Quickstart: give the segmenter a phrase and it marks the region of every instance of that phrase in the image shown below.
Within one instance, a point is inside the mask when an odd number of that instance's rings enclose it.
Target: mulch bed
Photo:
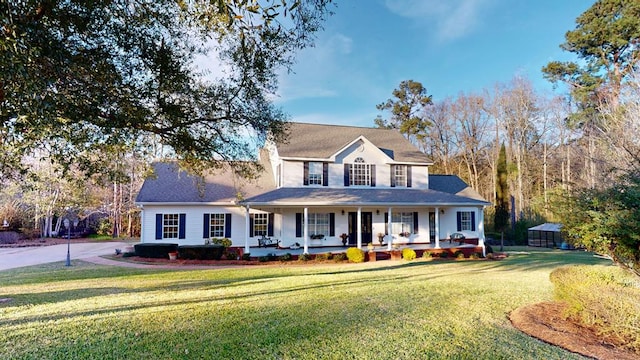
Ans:
[[[598,336],[594,330],[579,325],[563,316],[564,304],[553,302],[544,302],[519,308],[510,313],[510,319],[513,325],[522,332],[548,343],[588,357],[605,360],[639,360],[640,355],[604,342],[602,338]]]

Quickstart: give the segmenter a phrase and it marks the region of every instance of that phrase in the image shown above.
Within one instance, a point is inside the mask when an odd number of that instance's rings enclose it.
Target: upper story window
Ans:
[[[411,187],[411,166],[405,165],[392,165],[391,170],[391,187]]]
[[[328,164],[321,162],[304,162],[304,185],[315,185],[328,186]]]
[[[355,159],[353,164],[345,164],[345,186],[375,186],[375,165],[366,163],[364,159],[360,157]]]

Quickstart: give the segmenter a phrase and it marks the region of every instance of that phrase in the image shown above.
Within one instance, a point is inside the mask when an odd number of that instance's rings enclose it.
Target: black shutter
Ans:
[[[269,212],[268,217],[267,232],[267,236],[274,236],[274,214]]]
[[[349,176],[350,164],[344,164],[344,172],[343,176],[344,180],[344,186],[347,187],[349,186],[350,180]]]
[[[254,237],[254,214],[250,214],[250,231],[249,237]]]
[[[323,186],[328,186],[328,163],[323,163]]]
[[[376,186],[376,166],[377,165],[374,164],[370,165],[371,177],[371,186],[374,187]]]
[[[414,234],[418,234],[419,229],[418,222],[418,212],[413,212],[413,232]]]
[[[389,228],[388,223],[389,217],[389,213],[385,212],[384,215],[385,230],[385,234],[388,235],[389,233]]]
[[[302,213],[296,213],[296,227],[295,232],[296,230],[296,235],[295,235],[297,238],[302,237]]]
[[[179,228],[178,235],[179,239],[185,239],[186,218],[186,214],[182,213],[180,214],[179,215]]]
[[[205,213],[203,217],[203,238],[207,239],[210,238],[210,214],[206,213]]]
[[[476,230],[475,219],[475,211],[474,211],[470,213],[471,215],[471,231],[475,231]]]
[[[225,237],[227,238],[231,238],[231,233],[232,217],[230,213],[226,213],[228,214],[225,214]]]
[[[159,240],[163,238],[163,214],[156,214],[156,219],[155,238],[157,240]]]
[[[457,212],[457,231],[461,231],[462,225],[462,214],[461,212]]]
[[[395,165],[391,165],[390,168],[390,185],[391,187],[395,187],[396,186],[395,179]]]
[[[335,236],[335,213],[329,213],[329,220],[330,224],[329,225],[330,227],[329,232],[329,236]]]
[[[303,164],[304,171],[303,172],[303,185],[309,185],[309,162],[305,161]]]
[[[407,165],[407,169],[406,173],[407,179],[407,187],[412,187],[412,167],[409,165]]]

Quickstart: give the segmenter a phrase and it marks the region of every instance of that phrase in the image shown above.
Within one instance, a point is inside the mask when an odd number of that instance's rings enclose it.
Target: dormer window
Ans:
[[[362,156],[355,159],[353,164],[345,164],[344,185],[347,186],[375,186],[375,165],[366,163]]]
[[[328,186],[328,163],[318,162],[304,162],[304,185],[315,185]]]

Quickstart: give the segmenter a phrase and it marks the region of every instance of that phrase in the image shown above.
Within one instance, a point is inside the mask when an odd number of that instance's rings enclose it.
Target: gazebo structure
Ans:
[[[545,223],[540,225],[535,226],[528,229],[528,245],[536,247],[545,247],[549,248],[560,247],[565,242],[562,236],[561,231],[562,224],[556,223]]]

